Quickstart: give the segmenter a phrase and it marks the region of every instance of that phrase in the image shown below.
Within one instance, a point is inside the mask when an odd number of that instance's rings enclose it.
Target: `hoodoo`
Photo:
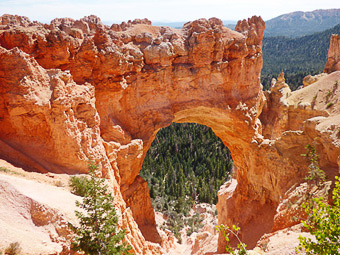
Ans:
[[[329,176],[334,176],[339,170],[340,160],[339,119],[339,88],[334,85],[336,80],[340,80],[340,72],[335,72],[326,76],[302,90],[291,92],[282,75],[272,83],[271,91],[263,92],[260,82],[260,73],[262,66],[262,40],[265,24],[259,16],[239,21],[234,31],[224,27],[222,21],[216,18],[202,19],[187,23],[180,29],[153,26],[147,19],[131,21],[110,27],[103,25],[98,17],[90,16],[79,20],[65,19],[55,19],[48,25],[30,21],[26,17],[3,15],[0,19],[0,157],[32,171],[75,174],[87,172],[87,161],[92,158],[99,165],[103,175],[111,181],[117,207],[122,217],[122,226],[127,229],[127,239],[137,254],[157,253],[157,246],[149,242],[162,243],[156,228],[155,219],[146,182],[139,175],[143,160],[158,131],[174,122],[193,122],[209,126],[230,150],[237,170],[235,179],[223,185],[219,193],[218,210],[219,223],[240,225],[242,240],[252,248],[263,234],[287,227],[292,222],[275,221],[278,207],[286,193],[303,181],[309,165],[301,155],[306,145],[318,137],[318,150],[321,166]],[[328,88],[333,90],[334,98],[331,108],[324,102]],[[218,251],[223,251],[224,241],[220,237]]]
[[[329,50],[328,53],[328,60],[325,66],[324,72],[326,73],[330,73],[335,71],[339,71],[340,69],[340,35],[333,34],[331,37]]]

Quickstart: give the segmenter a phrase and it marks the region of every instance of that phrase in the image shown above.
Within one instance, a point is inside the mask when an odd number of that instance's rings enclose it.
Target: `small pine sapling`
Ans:
[[[94,255],[113,254],[128,254],[132,247],[127,245],[123,240],[125,236],[125,229],[123,230],[117,231],[118,218],[115,210],[111,193],[107,191],[107,185],[104,185],[104,179],[98,178],[95,175],[96,165],[89,163],[89,170],[90,178],[86,186],[84,197],[82,202],[77,201],[76,204],[84,212],[76,211],[76,215],[79,220],[79,227],[76,227],[69,223],[71,229],[75,232],[76,236],[73,245],[73,250],[86,252],[84,253]]]
[[[316,140],[314,140],[313,145],[309,144],[305,146],[306,150],[307,150],[306,154],[302,154],[300,155],[306,157],[309,164],[308,169],[309,167],[308,175],[305,179],[308,181],[314,182],[317,186],[319,186],[321,182],[325,181],[325,172],[321,169],[320,169],[318,161],[319,157],[316,150]]]

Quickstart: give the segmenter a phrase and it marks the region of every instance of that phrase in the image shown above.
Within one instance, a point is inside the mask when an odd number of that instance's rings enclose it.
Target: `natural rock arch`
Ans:
[[[153,212],[145,181],[138,175],[144,158],[158,130],[174,122],[194,122],[208,126],[220,137],[230,150],[237,169],[237,186],[235,180],[220,190],[218,206],[219,223],[238,223],[243,230],[242,238],[251,248],[263,233],[285,227],[291,223],[275,223],[274,213],[286,191],[294,185],[302,181],[307,169],[304,159],[298,156],[304,151],[304,146],[316,136],[322,137],[319,156],[324,160],[323,167],[331,173],[337,171],[340,160],[339,143],[330,143],[329,139],[336,139],[336,135],[326,135],[318,129],[320,125],[330,125],[325,119],[311,118],[315,116],[332,116],[319,101],[314,102],[314,107],[297,104],[297,98],[304,92],[297,92],[292,95],[282,76],[269,92],[262,92],[260,81],[260,72],[262,65],[262,38],[265,26],[263,20],[257,17],[238,22],[235,31],[224,27],[221,20],[214,18],[208,20],[202,19],[188,23],[180,30],[163,27],[153,27],[148,20],[138,20],[109,27],[104,25],[93,15],[77,21],[70,19],[55,19],[48,25],[30,22],[27,18],[4,15],[0,20],[3,29],[0,35],[0,156],[29,170],[74,173],[87,171],[87,162],[91,157],[100,165],[103,175],[112,180],[112,186],[122,218],[122,226],[128,229],[127,239],[134,245],[136,253],[146,253],[148,247],[133,223],[132,214],[147,239],[158,242]],[[223,251],[223,239],[219,244],[219,250]],[[334,74],[331,78],[337,78],[340,74]]]
[[[156,55],[147,55],[145,60],[148,64],[144,71],[124,78],[124,84],[129,84],[126,88],[115,91],[109,91],[104,87],[96,88],[96,97],[101,101],[109,101],[114,102],[113,107],[97,104],[97,109],[101,117],[102,137],[109,142],[117,138],[107,137],[114,134],[125,138],[129,136],[129,164],[125,166],[127,159],[119,156],[117,160],[121,181],[121,189],[125,200],[135,216],[140,227],[144,233],[150,233],[150,226],[154,216],[149,201],[135,203],[141,200],[140,195],[148,192],[146,185],[138,176],[144,158],[158,130],[168,125],[172,122],[192,122],[201,124],[211,127],[217,136],[219,136],[230,149],[237,166],[243,161],[252,140],[260,124],[257,119],[262,107],[263,97],[259,76],[262,65],[261,42],[265,23],[260,19],[255,17],[248,21],[240,22],[236,29],[244,30],[244,34],[237,33],[224,28],[217,19],[195,21],[184,26],[182,33],[188,37],[182,38],[188,52],[174,58],[171,63],[165,63],[154,60],[166,46],[161,44],[148,46],[144,49],[155,48]],[[136,188],[139,186],[144,186],[144,192]],[[117,126],[121,128],[118,132],[112,128]],[[168,51],[165,56],[171,56]],[[149,239],[147,234],[143,235]]]

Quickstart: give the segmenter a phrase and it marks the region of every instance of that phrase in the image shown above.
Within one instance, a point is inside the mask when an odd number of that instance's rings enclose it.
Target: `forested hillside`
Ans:
[[[326,9],[322,10],[317,10],[309,12],[304,12],[300,11],[284,14],[272,19],[266,21],[266,28],[264,36],[267,37],[281,36],[292,37],[299,37],[323,31],[332,27],[340,23],[340,9]]]
[[[233,162],[229,150],[213,132],[210,128],[198,124],[188,123],[179,124],[173,122],[170,126],[159,131],[148,152],[144,161],[140,174],[147,182],[149,187],[151,199],[155,210],[165,213],[168,217],[163,227],[172,231],[181,243],[181,238],[180,231],[185,225],[190,226],[186,233],[189,235],[201,227],[199,215],[188,216],[188,214],[194,203],[203,202],[213,204],[217,204],[217,193],[221,185],[226,182],[230,175],[233,166]]]
[[[221,184],[225,182],[233,165],[229,150],[224,145],[220,139],[214,134],[210,128],[197,124],[184,123],[180,124],[174,123],[168,127],[160,130],[145,158],[141,172],[141,176],[147,180],[149,186],[151,198],[154,199],[159,196],[162,197],[164,201],[187,197],[200,202],[217,203],[217,192]]]
[[[282,69],[285,73],[286,81],[294,91],[299,85],[302,85],[302,81],[305,76],[309,74],[314,74],[322,72],[325,64],[326,63],[331,34],[337,34],[340,28],[340,24],[334,27],[325,31],[297,38],[277,37],[265,37],[263,40],[263,68],[261,74],[261,79],[264,89],[268,89],[272,78],[276,78]]]

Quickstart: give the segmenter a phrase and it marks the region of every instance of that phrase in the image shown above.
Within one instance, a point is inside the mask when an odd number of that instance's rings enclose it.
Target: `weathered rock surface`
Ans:
[[[262,113],[259,118],[262,125],[262,135],[255,138],[248,149],[248,159],[244,161],[249,163],[242,169],[242,164],[237,164],[237,186],[235,187],[234,181],[227,185],[221,187],[219,194],[219,201],[217,207],[219,215],[219,223],[230,225],[234,222],[238,222],[241,227],[248,226],[242,236],[251,246],[255,244],[254,235],[262,230],[268,233],[275,230],[283,229],[292,225],[289,216],[290,211],[285,213],[278,209],[272,210],[279,206],[285,198],[285,194],[289,189],[302,182],[307,173],[307,160],[300,155],[305,153],[305,145],[313,143],[313,138],[317,138],[317,151],[320,157],[320,165],[330,180],[339,172],[340,145],[339,120],[339,90],[338,83],[340,79],[340,72],[335,72],[323,77],[316,82],[303,89],[291,92],[281,75],[277,81],[273,81],[271,90],[265,93],[266,98]],[[224,242],[220,236],[219,251],[223,252]],[[249,193],[253,193],[252,198],[258,195],[258,200],[249,199]],[[250,217],[245,220],[247,213]],[[244,225],[240,224],[244,218]],[[267,199],[261,200],[267,195]],[[256,148],[251,149],[254,144]],[[249,185],[244,185],[247,181]]]
[[[280,230],[282,229],[282,226],[289,227],[299,224],[302,220],[306,220],[307,216],[303,207],[301,205],[310,199],[322,197],[326,202],[328,200],[330,187],[331,187],[331,182],[329,181],[324,183],[318,187],[309,183],[303,183],[296,187],[294,186],[289,190],[287,191],[282,200],[277,208],[277,212],[274,219],[273,231]]]
[[[313,83],[314,83],[324,76],[328,75],[325,73],[320,73],[322,74],[313,75],[315,76],[309,75],[308,74],[305,78],[304,76],[303,83],[304,87],[308,86]]]
[[[153,27],[148,20],[138,20],[109,27],[102,24],[99,18],[90,16],[77,21],[70,19],[56,19],[49,25],[32,23],[25,18],[6,16],[0,20],[0,151],[0,157],[35,171],[73,174],[87,172],[87,161],[91,158],[99,164],[104,176],[111,179],[118,209],[122,214],[122,225],[128,229],[127,239],[134,247],[136,254],[159,253],[159,246],[144,241],[160,242],[145,182],[138,174],[145,156],[157,132],[172,122],[195,122],[211,127],[230,150],[237,170],[236,179],[225,191],[220,191],[218,204],[219,224],[238,224],[242,230],[242,240],[253,248],[260,236],[273,230],[276,209],[285,193],[294,185],[302,182],[308,168],[305,159],[300,156],[306,144],[311,143],[315,137],[319,138],[318,150],[321,166],[330,178],[338,173],[340,161],[339,118],[339,90],[336,81],[340,81],[340,72],[335,72],[298,91],[291,92],[282,75],[272,83],[271,91],[263,92],[260,82],[260,71],[262,67],[262,39],[265,26],[262,18],[254,17],[239,22],[234,31],[224,27],[221,20],[214,18],[208,20],[202,19],[187,23],[181,30],[164,27]],[[219,238],[219,251],[223,251],[224,240]],[[143,233],[143,238],[133,218]]]
[[[302,224],[300,224],[268,234],[264,234],[258,242],[256,248],[253,250],[258,252],[257,254],[274,255],[281,254],[285,255],[292,254],[296,254],[295,249],[299,243],[299,236],[309,238],[315,241],[315,237],[309,233],[302,231],[303,227]]]
[[[1,227],[0,236],[1,240],[0,245],[0,251],[7,247],[12,242],[19,242],[24,254],[69,254],[70,246],[72,239],[72,233],[68,227],[68,221],[75,225],[78,223],[74,214],[75,206],[75,201],[81,198],[70,193],[60,188],[35,181],[24,179],[22,175],[12,176],[0,174],[0,193],[1,197],[0,206],[0,219]]]
[[[173,242],[173,238],[177,240],[172,233],[165,229],[164,231],[160,227],[159,232],[163,235],[167,234],[168,238],[162,238],[163,240],[167,240],[166,247],[167,255],[180,255],[189,254],[193,255],[210,254],[215,254],[217,250],[218,234],[216,230],[217,221],[216,206],[210,204],[202,203],[200,204],[195,204],[188,214],[185,218],[185,222],[196,215],[199,215],[200,223],[196,222],[196,226],[193,232],[190,225],[186,225],[180,232],[181,236],[181,242]],[[156,215],[156,221],[158,226],[161,226],[166,218],[160,218],[161,213],[157,212]],[[189,236],[188,233],[192,233]],[[162,242],[162,247],[164,245]]]
[[[156,243],[161,243],[162,240],[156,228],[155,215],[151,202],[148,187],[146,182],[141,176],[137,176],[134,182],[131,186],[127,191],[128,192],[123,193],[123,197],[126,202],[126,206],[131,208],[135,220],[138,224],[139,228],[144,236]]]

